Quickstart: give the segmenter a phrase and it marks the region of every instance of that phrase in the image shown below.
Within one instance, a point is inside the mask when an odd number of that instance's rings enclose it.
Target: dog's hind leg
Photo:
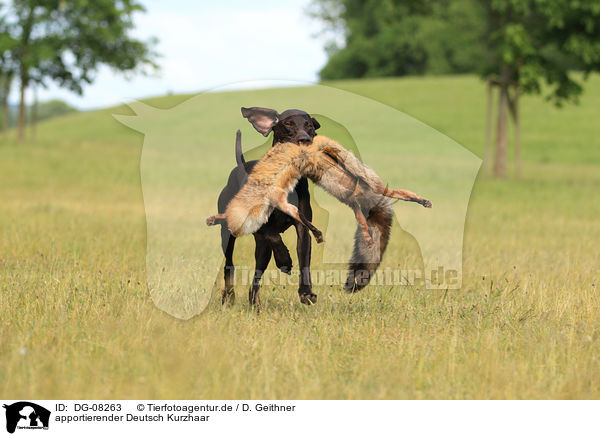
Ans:
[[[225,226],[222,226],[221,231],[222,247],[225,257],[224,277],[225,285],[221,293],[221,301],[223,305],[227,304],[229,305],[233,304],[235,300],[234,283],[234,274],[235,268],[233,262],[233,253],[236,239]]]
[[[251,306],[256,306],[257,310],[261,308],[260,304],[259,293],[261,279],[263,274],[266,269],[271,258],[272,252],[271,247],[265,236],[259,233],[255,233],[254,235],[256,247],[255,250],[255,272],[249,292],[249,302]]]

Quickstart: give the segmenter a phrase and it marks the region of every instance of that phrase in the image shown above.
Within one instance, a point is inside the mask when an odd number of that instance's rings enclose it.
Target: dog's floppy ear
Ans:
[[[243,117],[248,119],[255,129],[264,136],[268,136],[272,129],[279,121],[279,114],[275,110],[267,108],[257,107],[246,108],[242,106],[241,110]]]
[[[321,126],[319,122],[313,117],[311,117],[311,120],[313,124],[314,129],[316,130],[320,128]]]

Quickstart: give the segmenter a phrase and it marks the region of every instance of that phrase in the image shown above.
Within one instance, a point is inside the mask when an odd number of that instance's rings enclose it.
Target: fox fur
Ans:
[[[291,204],[287,202],[287,196],[295,187],[301,177],[307,177],[341,202],[351,207],[358,223],[352,256],[349,263],[349,272],[345,287],[348,292],[355,292],[367,285],[378,267],[389,240],[393,214],[391,198],[417,202],[426,207],[431,207],[431,202],[409,191],[388,189],[377,174],[352,153],[330,138],[319,135],[313,139],[312,145],[302,146],[291,143],[282,143],[273,148],[257,163],[244,186],[229,203],[224,214],[211,216],[207,220],[207,225],[213,225],[225,221],[232,234],[236,237],[256,232],[268,219],[274,208],[278,208],[309,228],[318,242],[322,242],[322,234]]]

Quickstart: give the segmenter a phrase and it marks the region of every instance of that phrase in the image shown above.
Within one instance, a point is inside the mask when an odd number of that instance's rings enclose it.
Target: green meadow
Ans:
[[[117,122],[111,114],[131,115],[130,109],[123,107],[67,115],[40,123],[35,139],[17,145],[13,132],[0,141],[0,396],[4,398],[323,399],[586,399],[600,398],[600,123],[600,75],[589,78],[579,104],[557,109],[541,97],[522,98],[523,176],[496,181],[482,169],[473,188],[466,219],[463,252],[463,282],[461,290],[429,290],[419,286],[371,286],[352,296],[336,286],[317,285],[318,303],[310,308],[299,303],[296,287],[267,284],[261,288],[262,311],[258,313],[247,306],[247,286],[236,286],[236,304],[222,308],[218,291],[221,273],[206,311],[184,322],[158,309],[152,301],[146,275],[146,220],[140,175],[143,135]],[[484,152],[485,84],[472,75],[332,82],[327,85],[377,100],[422,121],[482,158]],[[214,204],[234,162],[233,131],[225,121],[214,119],[215,155],[205,156],[213,169],[198,188],[207,203]],[[209,94],[206,98],[216,113],[233,99],[243,97],[251,105],[294,106],[295,89],[285,88]],[[384,262],[412,269],[422,264],[416,240],[396,222]],[[395,153],[386,143],[388,132],[383,132],[368,146],[367,160],[376,170]],[[253,241],[250,237],[238,240],[235,263],[253,265]],[[187,101],[191,94],[147,99],[145,103],[165,110]],[[266,143],[237,112],[230,115],[243,127],[244,143],[259,145]],[[199,255],[222,258],[218,231],[213,230],[214,248]],[[293,228],[284,234],[298,272]],[[350,219],[336,229],[350,241],[355,225]],[[319,92],[309,87],[301,91],[318,107]],[[331,125],[322,131],[334,138],[345,133]],[[179,120],[193,126],[194,119]]]

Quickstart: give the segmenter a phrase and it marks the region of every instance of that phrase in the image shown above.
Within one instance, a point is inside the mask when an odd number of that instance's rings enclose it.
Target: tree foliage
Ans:
[[[544,84],[548,85],[548,97],[558,104],[568,101],[575,101],[582,90],[581,84],[573,74],[574,70],[580,70],[586,74],[600,69],[600,0],[577,1],[565,0],[495,0],[485,3],[486,30],[488,54],[483,76],[501,75],[504,69],[504,76],[499,80],[517,84],[524,93],[540,93],[544,88]]]
[[[503,67],[509,67],[507,80],[518,83],[523,93],[540,93],[544,83],[550,85],[550,97],[557,103],[575,99],[581,91],[580,83],[571,75],[572,70],[595,71],[600,67],[600,0],[575,1],[571,0],[423,0],[314,0],[308,13],[323,23],[324,27],[336,37],[328,42],[329,60],[321,72],[322,79],[398,76],[410,74],[478,73],[487,78],[492,75],[499,76]]]
[[[484,51],[480,36],[483,30],[480,7],[476,0],[433,1],[395,0],[378,1],[374,0],[317,0],[311,5],[310,14],[321,21],[334,38],[328,44],[329,60],[320,73],[322,79],[332,79],[395,76],[430,73],[439,74],[475,71]]]

